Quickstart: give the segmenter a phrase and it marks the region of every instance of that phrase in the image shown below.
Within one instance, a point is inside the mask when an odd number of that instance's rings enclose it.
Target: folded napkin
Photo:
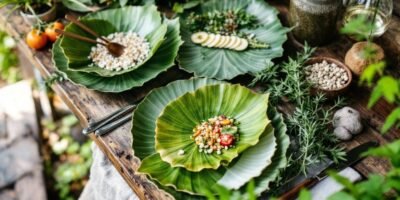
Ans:
[[[326,200],[330,196],[336,192],[337,192],[343,189],[343,186],[330,177],[328,177],[320,182],[311,189],[312,199],[315,200]],[[357,171],[350,167],[348,167],[343,170],[339,172],[339,175],[346,177],[352,182],[354,182],[358,181],[362,179],[362,177]]]

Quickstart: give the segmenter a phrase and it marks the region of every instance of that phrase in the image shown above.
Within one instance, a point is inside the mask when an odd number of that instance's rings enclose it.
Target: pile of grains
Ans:
[[[310,65],[305,68],[306,77],[308,81],[316,86],[317,88],[327,90],[334,90],[343,88],[348,81],[349,81],[349,77],[345,69],[342,68],[338,66],[334,63],[328,63],[325,59],[323,62]]]
[[[107,36],[107,40],[121,44],[125,46],[124,53],[119,57],[115,57],[111,55],[105,46],[98,44],[92,48],[89,57],[93,62],[93,63],[101,68],[109,70],[119,71],[123,70],[128,69],[141,63],[148,57],[150,49],[149,43],[143,38],[136,33],[128,32],[130,33],[114,33]],[[96,39],[100,42],[103,42],[99,39]]]
[[[234,119],[221,115],[209,119],[196,126],[193,130],[193,134],[191,137],[195,142],[199,149],[199,152],[203,152],[207,154],[212,154],[210,153],[216,152],[217,154],[221,154],[223,149],[227,150],[234,147],[234,143],[238,141],[239,137],[238,132],[237,121],[236,123]],[[178,155],[183,155],[184,152],[180,151],[179,150]]]

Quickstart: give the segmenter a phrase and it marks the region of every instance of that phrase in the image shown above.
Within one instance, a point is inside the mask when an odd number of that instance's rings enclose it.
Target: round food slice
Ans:
[[[239,47],[241,42],[241,38],[235,36],[236,40],[235,38],[235,43],[231,45],[233,46],[228,47],[231,49],[235,49],[234,50],[238,47]]]
[[[221,39],[221,35],[217,34],[212,42],[208,45],[206,46],[209,47],[216,47],[216,46]]]
[[[225,48],[230,48],[230,50],[237,41],[239,39],[235,36],[229,36],[230,40],[229,38],[229,42],[226,46],[225,44]]]
[[[234,48],[234,50],[241,51],[245,50],[246,48],[247,50],[248,45],[248,41],[245,39],[240,39],[240,45]]]
[[[229,36],[223,36],[225,37],[225,41],[221,44],[221,48],[226,48],[228,44],[231,40],[231,37]]]
[[[225,44],[226,38],[226,36],[221,35],[221,39],[220,40],[216,45],[215,47],[220,48],[224,47],[222,46],[224,42]]]
[[[207,46],[212,42],[213,42],[216,36],[215,34],[208,34],[208,36],[207,40],[202,43],[202,46]]]
[[[198,32],[193,34],[192,34],[191,38],[192,42],[196,44],[200,44],[204,42],[208,39],[209,36],[210,35],[205,32]]]

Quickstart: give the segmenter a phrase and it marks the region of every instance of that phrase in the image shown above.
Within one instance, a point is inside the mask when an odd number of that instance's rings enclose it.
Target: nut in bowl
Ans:
[[[336,59],[325,57],[315,57],[306,62],[305,66],[306,74],[306,78],[310,83],[314,85],[311,92],[315,94],[319,92],[324,93],[328,97],[334,97],[346,91],[352,81],[352,74],[349,68],[343,63]]]

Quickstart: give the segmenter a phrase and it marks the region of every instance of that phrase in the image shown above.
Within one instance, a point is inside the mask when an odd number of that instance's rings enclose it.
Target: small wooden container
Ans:
[[[352,73],[350,69],[342,62],[336,59],[327,57],[321,57],[323,56],[319,57],[314,57],[309,59],[305,64],[305,66],[312,65],[316,63],[321,63],[324,61],[325,61],[331,64],[333,63],[337,65],[339,67],[345,69],[349,79],[348,80],[345,85],[341,88],[332,90],[328,90],[317,88],[312,88],[311,94],[324,93],[328,98],[332,98],[344,93],[349,87],[352,81]]]

